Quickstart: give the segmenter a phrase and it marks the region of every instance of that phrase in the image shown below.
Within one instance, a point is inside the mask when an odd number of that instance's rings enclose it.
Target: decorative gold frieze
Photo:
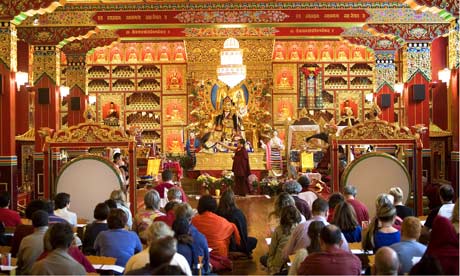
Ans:
[[[17,72],[17,33],[15,25],[14,25],[9,22],[0,22],[0,60],[12,71]]]
[[[356,139],[414,139],[417,137],[411,134],[410,130],[406,127],[400,127],[396,125],[390,124],[386,121],[378,120],[368,120],[363,123],[359,123],[353,126],[345,128],[340,132],[340,136],[336,139],[344,140],[342,139],[347,139],[351,140]]]
[[[448,56],[449,68],[453,69],[454,68],[458,68],[460,63],[460,46],[459,25],[458,20],[452,20],[450,26],[450,30],[448,39],[449,41],[448,46],[449,44]]]
[[[32,69],[33,75],[32,77],[34,85],[45,73],[58,87],[60,84],[60,49],[55,46],[33,46],[33,58]]]
[[[103,125],[98,123],[86,122],[87,123],[82,123],[76,126],[72,126],[68,128],[55,132],[52,137],[47,136],[46,141],[49,143],[70,143],[105,142],[121,142],[125,141],[128,142],[134,140],[134,138],[127,136],[125,132],[120,128],[115,128]]]
[[[68,59],[66,74],[66,84],[71,88],[78,86],[82,91],[86,92],[86,72],[85,53],[80,55],[70,55],[67,57]]]

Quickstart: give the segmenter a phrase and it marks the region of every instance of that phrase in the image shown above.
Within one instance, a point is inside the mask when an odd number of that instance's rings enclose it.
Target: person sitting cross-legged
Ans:
[[[30,273],[34,275],[86,275],[86,269],[71,256],[69,255],[68,250],[72,243],[74,235],[71,225],[66,222],[63,223],[56,223],[50,226],[49,231],[49,240],[52,250],[45,258],[35,263],[32,267]]]
[[[321,231],[320,235],[321,251],[309,255],[300,266],[298,270],[298,275],[361,275],[361,262],[359,258],[348,251],[343,250],[339,247],[342,242],[342,237],[340,229],[334,225],[326,225]]]

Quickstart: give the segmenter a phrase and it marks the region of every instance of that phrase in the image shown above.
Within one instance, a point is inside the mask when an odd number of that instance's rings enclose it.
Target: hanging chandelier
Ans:
[[[246,78],[246,67],[243,63],[243,50],[239,48],[239,43],[237,39],[233,38],[228,38],[224,43],[224,47],[220,54],[221,61],[221,65],[217,69],[217,73],[218,79],[226,84],[231,88],[235,87],[237,85]]]

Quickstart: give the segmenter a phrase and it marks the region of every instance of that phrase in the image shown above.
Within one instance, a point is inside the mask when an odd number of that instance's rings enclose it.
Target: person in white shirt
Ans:
[[[77,224],[77,214],[68,210],[70,206],[70,195],[67,193],[62,192],[57,194],[54,199],[55,209],[54,213],[55,215],[64,219],[69,222],[72,226],[76,226]]]

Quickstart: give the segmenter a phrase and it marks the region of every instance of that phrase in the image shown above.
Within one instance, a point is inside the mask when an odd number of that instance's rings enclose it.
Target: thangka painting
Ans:
[[[162,104],[163,112],[162,110],[163,116],[163,125],[167,126],[174,125],[186,125],[187,104],[187,100],[185,96],[163,96],[163,106]]]
[[[274,64],[273,66],[273,70],[275,78],[274,81],[276,90],[274,91],[277,92],[290,92],[296,88],[297,82],[297,74],[296,65],[294,64]]]
[[[163,81],[162,79],[164,93],[171,94],[180,94],[185,93],[186,85],[186,71],[184,65],[164,65],[163,68]]]
[[[184,138],[184,132],[182,127],[164,127],[163,130],[163,150],[168,153],[172,153],[179,154],[184,152],[184,145],[185,147]]]
[[[274,100],[273,113],[274,123],[277,124],[285,124],[290,119],[294,119],[297,103],[297,95],[285,95],[281,96],[277,95],[274,95]]]

